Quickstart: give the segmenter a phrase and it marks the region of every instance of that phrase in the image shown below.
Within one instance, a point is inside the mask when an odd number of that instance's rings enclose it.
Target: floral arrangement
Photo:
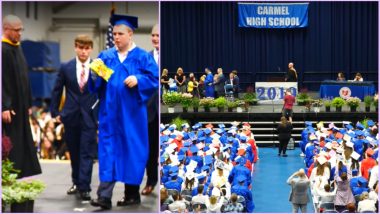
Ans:
[[[181,93],[180,103],[181,103],[183,107],[187,108],[191,106],[192,105],[192,101],[193,95],[189,93],[183,93],[182,95]]]
[[[220,108],[222,108],[227,105],[227,101],[225,97],[218,97],[218,98],[214,100],[213,105],[214,106]]]
[[[163,101],[165,105],[169,105],[169,106],[173,107],[178,103],[181,101],[181,94],[176,92],[169,92],[164,94],[163,95]]]
[[[370,107],[373,100],[373,97],[371,96],[365,96],[364,98],[364,102],[366,107]]]
[[[206,107],[206,108],[208,107],[209,108],[213,106],[214,98],[210,97],[208,97],[200,99],[199,105],[200,104],[202,106]]]
[[[325,102],[321,99],[315,99],[317,100],[313,100],[312,105],[315,107],[322,107],[324,103]]]
[[[341,107],[345,104],[345,100],[344,99],[340,97],[337,97],[333,99],[331,104],[333,105],[331,106],[337,107]]]
[[[350,107],[354,108],[358,107],[361,101],[358,97],[350,97],[346,99],[346,105],[350,106]]]

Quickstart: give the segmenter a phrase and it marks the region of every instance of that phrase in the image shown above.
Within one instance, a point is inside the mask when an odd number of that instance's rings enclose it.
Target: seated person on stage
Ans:
[[[337,77],[336,81],[346,81],[344,74],[341,72],[339,72]]]
[[[363,79],[361,74],[360,73],[356,73],[355,77],[353,81],[356,82],[363,82]]]

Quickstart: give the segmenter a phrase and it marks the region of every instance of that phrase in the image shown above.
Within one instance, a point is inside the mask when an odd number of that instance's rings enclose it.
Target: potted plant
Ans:
[[[192,96],[193,98],[192,94],[188,93],[185,93],[181,94],[180,102],[183,108],[183,112],[187,112],[189,107],[192,105]]]
[[[177,128],[178,127],[179,127],[183,126],[181,125],[185,123],[191,124],[186,120],[185,120],[180,117],[177,117],[173,119],[170,124],[175,124]]]
[[[342,111],[342,107],[345,103],[345,100],[343,98],[339,97],[335,97],[332,101],[331,105],[335,107],[337,112],[341,112]]]
[[[363,101],[364,101],[365,106],[365,110],[366,112],[370,112],[370,108],[371,104],[373,101],[373,97],[371,96],[365,96]]]
[[[313,100],[312,105],[314,109],[315,114],[316,113],[319,113],[320,111],[320,107],[322,107],[323,103],[322,99],[315,99],[317,100]]]
[[[378,111],[378,96],[377,93],[374,97],[373,104],[375,107],[377,113]]]
[[[330,112],[331,102],[331,100],[324,100],[323,103],[325,107],[326,111],[326,112]]]
[[[45,189],[45,185],[42,181],[36,180],[26,180],[18,181],[16,180],[18,171],[13,168],[13,163],[7,159],[2,161],[2,207],[4,210],[6,205],[10,205],[11,212],[18,212],[16,213],[25,212],[33,212],[34,201],[41,192]]]
[[[241,100],[237,100],[235,101],[237,105],[237,112],[239,113],[243,112],[243,111],[242,107],[245,106],[245,102]]]
[[[208,97],[200,99],[200,103],[199,104],[204,107],[205,112],[210,112],[210,109],[213,105],[214,98],[210,97]]]
[[[258,100],[256,98],[256,93],[252,92],[248,92],[244,94],[243,99],[243,100],[249,104],[256,105]]]
[[[356,112],[356,108],[360,105],[361,100],[357,97],[348,97],[346,101],[346,105],[350,107],[350,111],[352,112]]]
[[[214,100],[213,105],[214,106],[218,108],[218,112],[222,112],[224,111],[224,107],[227,105],[227,101],[225,97],[218,97],[218,98]]]
[[[192,104],[193,110],[194,112],[198,112],[198,110],[200,103],[200,99],[198,98],[193,98],[192,101],[191,106]]]
[[[308,100],[310,100],[310,96],[306,93],[300,93],[296,96],[297,104],[303,106],[301,105],[305,105]]]
[[[235,101],[227,101],[227,104],[228,112],[233,112],[233,108],[236,108],[238,105],[239,104]]]
[[[174,106],[178,103],[180,102],[181,96],[179,93],[175,92],[170,92],[163,94],[163,101],[165,105],[168,105],[168,112],[170,113],[174,113]]]

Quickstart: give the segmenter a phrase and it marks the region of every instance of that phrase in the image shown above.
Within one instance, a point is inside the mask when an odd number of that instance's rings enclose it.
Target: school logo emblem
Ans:
[[[339,91],[339,93],[340,97],[345,98],[351,97],[351,92],[350,88],[346,87],[342,87]]]

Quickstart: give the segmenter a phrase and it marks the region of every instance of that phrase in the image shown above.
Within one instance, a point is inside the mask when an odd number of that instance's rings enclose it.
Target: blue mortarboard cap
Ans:
[[[353,169],[352,171],[352,175],[355,176],[358,174],[358,169]]]
[[[197,177],[197,178],[200,184],[201,182],[202,184],[203,179],[207,178],[206,177],[206,176],[202,174]]]
[[[305,124],[307,126],[312,126],[312,122],[308,121],[306,121]]]
[[[168,129],[169,131],[173,131],[174,129],[174,127],[173,126],[169,126]]]
[[[359,122],[357,122],[356,126],[357,128],[362,130],[363,129],[365,128],[364,125]]]
[[[224,131],[221,129],[219,129],[215,132],[218,134],[222,134]]]
[[[363,136],[364,135],[363,131],[359,130],[356,130],[355,133],[357,136]]]
[[[178,172],[179,168],[178,166],[172,166],[170,169],[171,172]]]
[[[233,142],[234,138],[232,137],[228,137],[227,140],[229,142]]]
[[[375,125],[374,121],[372,120],[368,120],[367,123],[368,126],[370,127]]]
[[[198,152],[199,149],[194,145],[190,147],[190,149],[191,153],[195,153]]]
[[[331,142],[332,142],[332,140],[328,138],[326,138],[325,141],[326,143]]]
[[[198,142],[203,142],[205,139],[205,137],[200,137],[199,139],[198,137]]]
[[[168,136],[164,135],[165,136],[160,136],[160,139],[161,143],[167,142],[169,138]]]
[[[347,124],[349,125],[346,125],[346,128],[349,130],[353,129],[353,126],[351,124]]]
[[[359,177],[358,179],[358,183],[363,184],[367,183],[367,180],[363,177]]]
[[[138,28],[138,19],[137,17],[124,15],[113,14],[111,18],[111,23],[113,26],[123,24],[129,27],[133,30],[136,30],[134,29]]]
[[[218,127],[222,129],[223,128],[225,128],[225,125],[223,124],[218,124]]]
[[[243,135],[240,135],[240,140],[245,142],[247,139],[247,137]]]
[[[206,152],[207,151],[210,149],[208,145],[204,147],[203,150],[204,151]]]
[[[191,141],[185,141],[184,144],[185,147],[188,147],[193,144],[192,143]]]
[[[205,164],[208,165],[212,163],[213,162],[212,158],[213,159],[211,155],[207,155],[206,157],[205,155]]]
[[[222,151],[224,151],[228,149],[229,148],[231,148],[231,145],[228,144],[226,145],[222,148]]]
[[[347,131],[346,129],[340,129],[339,132],[344,135]]]
[[[181,161],[184,159],[185,155],[178,155],[178,160]]]
[[[198,138],[204,136],[204,131],[203,130],[199,130],[197,134],[198,134]]]
[[[246,180],[246,177],[241,175],[240,174],[237,178],[238,183],[239,182],[244,182],[242,181]]]
[[[349,132],[348,134],[351,138],[355,138],[356,136],[357,135],[353,132]]]
[[[185,154],[188,150],[188,148],[186,147],[182,147],[178,153],[178,155],[180,155]]]
[[[207,165],[205,165],[202,167],[202,171],[209,171],[210,169],[211,168]]]
[[[177,138],[176,137],[176,135],[175,134],[171,134],[169,137],[173,139]]]
[[[178,173],[176,172],[172,172],[171,174],[170,172],[170,177],[173,178],[177,177]]]
[[[211,129],[207,128],[204,130],[204,131],[206,135],[210,134],[211,133]]]
[[[341,139],[337,139],[337,143],[340,144],[344,141]]]
[[[165,159],[162,155],[160,158],[160,163],[166,162],[165,161]]]

